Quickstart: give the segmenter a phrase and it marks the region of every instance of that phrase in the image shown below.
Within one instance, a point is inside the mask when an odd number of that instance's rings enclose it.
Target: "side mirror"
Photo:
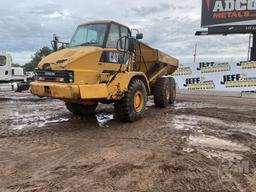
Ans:
[[[136,39],[138,40],[143,39],[143,33],[140,33],[136,34]]]
[[[59,39],[54,33],[53,38],[53,39],[51,43],[52,45],[52,49],[53,47],[54,52],[58,51],[58,47]]]
[[[69,43],[67,43],[59,41],[59,37],[54,34],[53,36],[53,40],[51,41],[52,47],[54,52],[58,51],[60,49],[64,49],[69,46]],[[61,46],[58,45],[61,44]]]

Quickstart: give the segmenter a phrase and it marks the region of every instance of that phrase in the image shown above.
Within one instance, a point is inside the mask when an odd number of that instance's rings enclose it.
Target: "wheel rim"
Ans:
[[[141,91],[137,91],[134,96],[134,108],[136,112],[141,112],[143,108],[144,104],[144,100],[143,93]]]

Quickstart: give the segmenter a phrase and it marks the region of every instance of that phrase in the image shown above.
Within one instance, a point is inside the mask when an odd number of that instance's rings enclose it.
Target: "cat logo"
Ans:
[[[109,52],[109,59],[111,63],[118,63],[119,59],[119,53],[115,52]]]

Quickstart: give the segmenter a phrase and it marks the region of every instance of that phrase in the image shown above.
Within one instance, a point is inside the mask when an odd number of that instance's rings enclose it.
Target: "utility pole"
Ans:
[[[253,40],[250,56],[250,61],[256,61],[256,33],[252,34],[253,36]]]
[[[249,41],[248,50],[247,61],[250,61],[251,50],[252,46],[252,36],[253,38],[252,34],[249,34]]]
[[[196,63],[197,51],[197,42],[195,45],[194,56],[193,54],[194,58],[194,65]]]

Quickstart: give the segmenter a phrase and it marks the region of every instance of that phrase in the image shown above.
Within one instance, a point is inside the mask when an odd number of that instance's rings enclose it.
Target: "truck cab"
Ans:
[[[32,93],[41,97],[48,97],[60,99],[66,102],[67,109],[77,115],[88,115],[93,113],[99,103],[114,103],[117,118],[123,121],[133,121],[139,119],[144,113],[147,95],[152,94],[153,85],[158,77],[174,72],[178,66],[178,60],[148,46],[139,41],[144,35],[137,33],[136,38],[132,36],[131,31],[128,27],[113,21],[93,21],[78,26],[68,46],[64,49],[58,49],[57,45],[58,41],[53,41],[53,46],[55,52],[42,59],[36,70],[36,82],[31,83],[31,89]],[[128,105],[123,103],[126,97],[130,97]],[[131,89],[139,89],[136,91],[131,91]],[[161,56],[162,60],[158,61]]]
[[[29,89],[29,85],[28,85],[26,76],[22,67],[12,67],[12,58],[10,54],[4,53],[0,53],[0,91],[16,91],[20,92],[24,90],[28,90]]]
[[[0,81],[3,82],[9,82],[11,79],[11,62],[12,64],[11,56],[8,54],[0,53]]]

